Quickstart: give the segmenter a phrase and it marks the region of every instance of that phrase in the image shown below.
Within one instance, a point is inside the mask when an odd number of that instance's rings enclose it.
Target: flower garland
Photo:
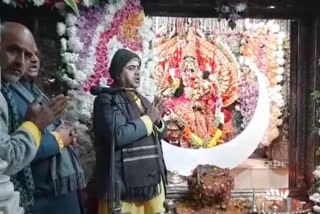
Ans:
[[[240,96],[238,101],[238,105],[236,105],[235,110],[239,111],[243,117],[242,120],[241,129],[245,129],[250,121],[255,111],[257,103],[259,93],[258,88],[258,84],[256,78],[256,76],[252,76],[252,73],[249,68],[253,66],[250,65],[253,63],[252,60],[246,60],[242,57],[241,56],[239,60],[242,67],[241,66],[242,74],[239,85],[240,89]]]
[[[84,91],[88,91],[91,87],[101,83],[99,82],[110,84],[112,81],[107,70],[113,55],[118,48],[125,47],[148,57],[142,59],[148,59],[152,57],[149,47],[149,42],[153,36],[152,32],[150,28],[152,24],[148,18],[144,18],[142,8],[138,1],[118,1],[117,4],[111,4],[101,8],[87,9],[80,12],[80,17],[78,18],[71,14],[68,14],[65,21],[66,25],[62,23],[58,23],[57,27],[58,35],[64,36],[67,31],[67,38],[61,37],[62,58],[66,65],[67,71],[62,77],[66,82],[70,88],[80,90],[82,86]],[[132,36],[138,34],[138,39]]]
[[[14,7],[30,5],[38,7],[45,5],[48,6],[54,5],[57,2],[55,1],[36,0],[17,0],[19,1],[15,0],[3,0],[3,3],[10,5],[12,5]]]
[[[320,213],[320,166],[317,166],[314,172],[313,173],[315,181],[315,182],[312,187],[309,191],[310,193],[309,200],[311,200],[314,204],[313,209],[315,213]]]
[[[99,0],[81,0],[83,1],[77,0],[71,0],[73,1],[68,0],[62,1],[64,0],[3,0],[3,3],[10,5],[14,7],[31,7],[29,6],[39,7],[44,6],[50,8],[55,7],[59,8],[63,8],[67,5],[66,4],[70,6],[73,10],[75,6],[77,8],[77,4],[81,5],[85,7],[92,7],[98,5]],[[76,10],[75,12],[79,10],[77,9]],[[69,4],[71,3],[72,5]]]
[[[282,92],[282,85],[284,69],[284,55],[283,46],[285,34],[281,32],[279,26],[272,21],[268,21],[266,24],[262,22],[254,25],[246,21],[246,27],[247,31],[244,33],[244,37],[242,42],[241,53],[242,56],[247,56],[252,57],[262,73],[265,74],[269,81],[269,94],[271,101],[271,115],[268,129],[261,145],[269,146],[275,138],[276,139],[279,135],[279,131],[278,126],[282,125],[283,122],[281,118],[282,114],[282,110],[285,105],[285,101]]]
[[[309,191],[309,198],[314,204],[313,209],[315,213],[320,213],[320,165],[318,165],[313,173],[315,182],[313,184]],[[312,98],[315,103],[316,108],[315,113],[315,118],[314,133],[318,136],[320,136],[320,111],[319,107],[320,99],[320,93],[319,91],[315,91],[311,93]],[[316,151],[316,155],[319,156],[320,152],[320,147],[318,147]]]

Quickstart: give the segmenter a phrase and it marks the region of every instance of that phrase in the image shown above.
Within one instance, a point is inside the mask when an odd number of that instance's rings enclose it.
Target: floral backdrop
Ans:
[[[254,112],[259,93],[256,78],[251,69],[251,64],[256,64],[261,72],[268,78],[269,93],[271,100],[271,115],[269,128],[260,144],[267,147],[279,134],[279,127],[282,123],[282,117],[287,101],[288,78],[285,77],[288,72],[284,58],[286,52],[285,45],[288,37],[289,27],[288,21],[240,20],[236,21],[236,26],[233,30],[229,28],[227,21],[214,19],[196,19],[161,17],[146,17],[138,0],[122,0],[97,8],[86,8],[80,10],[80,15],[76,16],[71,13],[65,13],[65,21],[57,24],[57,31],[60,38],[61,53],[63,64],[60,71],[62,80],[68,85],[71,102],[68,110],[67,119],[74,121],[78,129],[80,145],[84,156],[92,157],[92,138],[90,134],[93,102],[94,98],[89,92],[90,88],[97,85],[106,86],[112,83],[108,70],[111,58],[118,48],[127,48],[139,54],[142,60],[142,79],[139,91],[151,100],[158,94],[166,97],[168,110],[166,117],[170,122],[171,131],[167,137],[168,141],[176,145],[193,149],[214,147],[227,142],[239,134],[248,124]],[[180,110],[180,115],[192,112],[193,117],[200,120],[193,123],[187,117],[177,122]],[[196,46],[201,42],[202,46],[193,49],[190,41],[189,47],[183,43],[188,40],[193,41]],[[185,69],[196,71],[193,75],[182,75]],[[205,132],[201,130],[195,131],[199,124],[205,127]],[[178,98],[174,96],[181,88],[185,88]],[[160,81],[159,74],[163,74],[165,78]],[[172,52],[166,52],[166,47],[170,47]],[[93,158],[83,159],[92,163]],[[198,113],[192,110],[196,108],[201,109]],[[189,84],[186,88],[182,83]]]

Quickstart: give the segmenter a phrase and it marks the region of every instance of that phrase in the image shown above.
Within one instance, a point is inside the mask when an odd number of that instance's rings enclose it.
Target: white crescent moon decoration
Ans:
[[[259,88],[259,92],[257,104],[255,112],[247,127],[236,137],[228,142],[210,149],[190,149],[174,146],[162,140],[162,145],[165,161],[168,171],[177,171],[180,175],[187,176],[191,174],[193,169],[197,167],[200,164],[206,164],[215,165],[222,168],[229,168],[231,169],[237,166],[247,159],[255,150],[261,141],[268,127],[270,110],[270,104],[267,86],[267,81],[265,76],[260,72],[255,64],[248,58],[242,60],[257,76]]]

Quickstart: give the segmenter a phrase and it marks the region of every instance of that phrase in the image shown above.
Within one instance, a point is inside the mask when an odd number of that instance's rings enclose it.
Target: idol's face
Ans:
[[[121,87],[129,88],[133,88],[135,89],[139,87],[140,85],[140,69],[141,63],[139,59],[137,58],[133,58],[124,66],[120,75],[120,77],[119,82]]]

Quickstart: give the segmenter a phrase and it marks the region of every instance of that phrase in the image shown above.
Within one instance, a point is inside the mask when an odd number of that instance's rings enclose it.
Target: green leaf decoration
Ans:
[[[79,15],[79,10],[77,5],[75,1],[76,0],[64,0],[65,3],[72,8],[73,11],[75,12],[78,17]]]

